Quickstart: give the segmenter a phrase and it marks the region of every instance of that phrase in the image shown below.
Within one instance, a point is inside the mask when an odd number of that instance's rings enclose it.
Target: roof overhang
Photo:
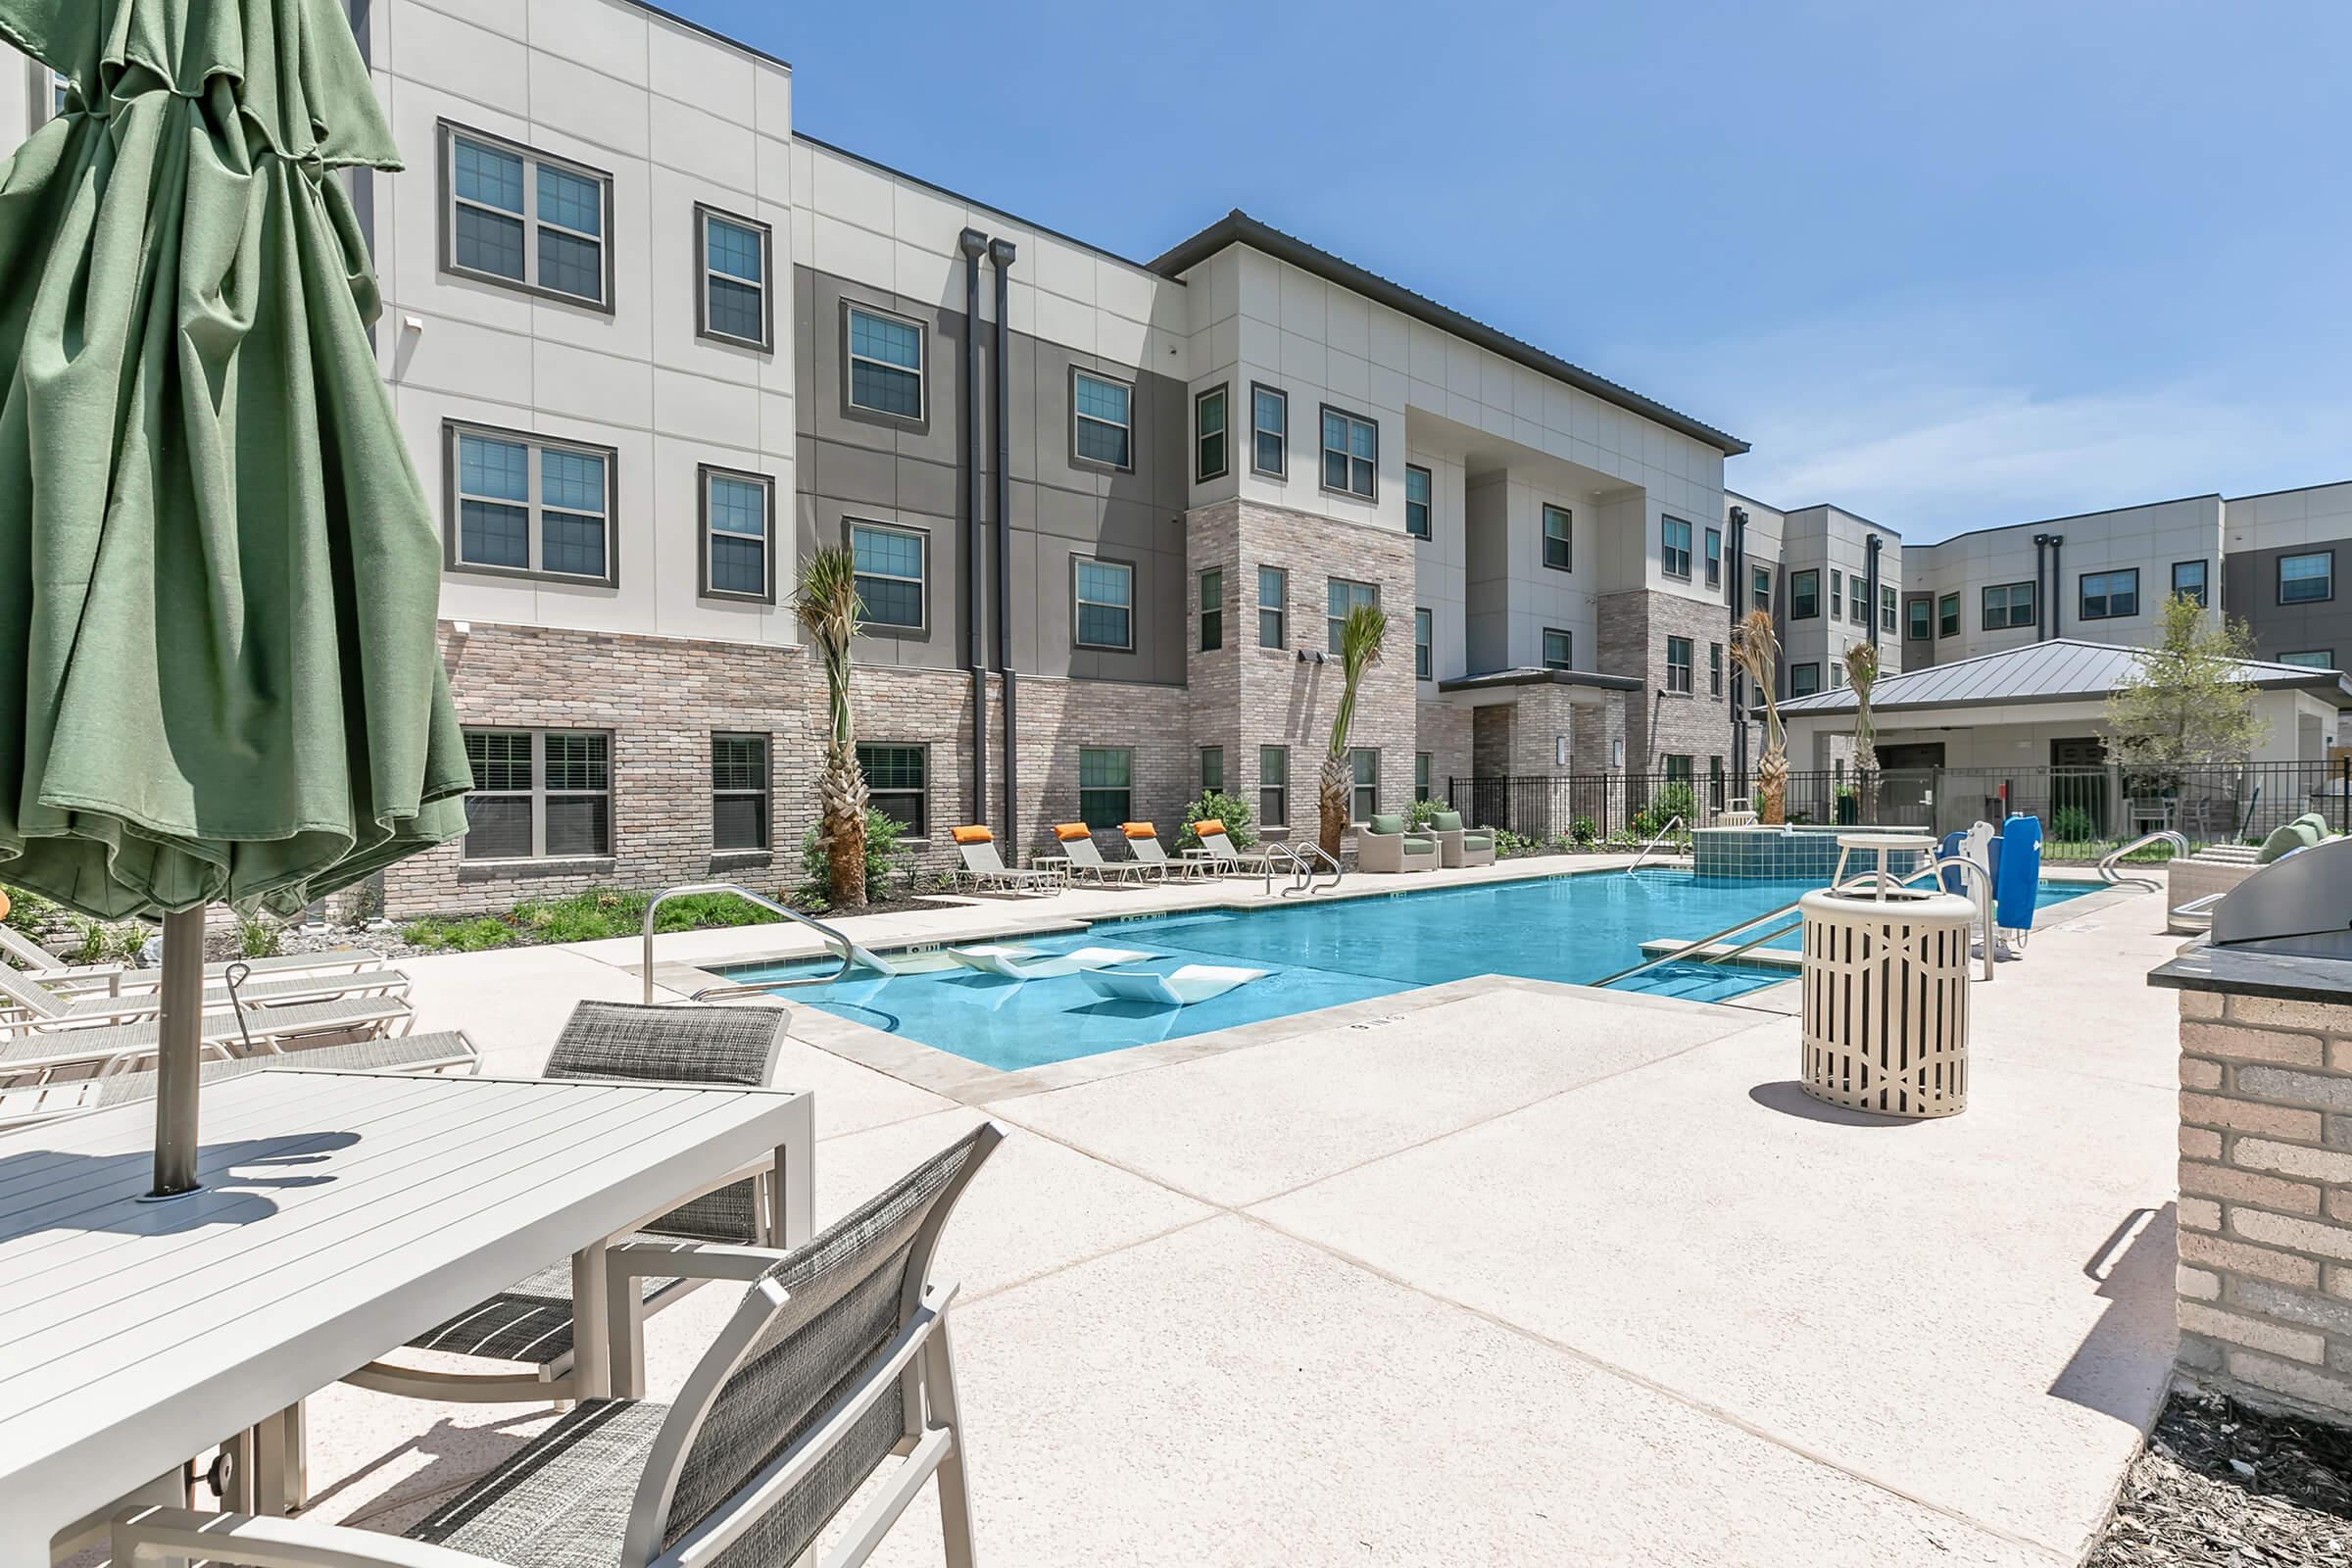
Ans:
[[[1510,669],[1440,681],[1437,686],[1442,694],[1481,692],[1506,688],[1550,685],[1585,688],[1601,691],[1639,692],[1646,687],[1642,679],[1581,671],[1527,667]]]

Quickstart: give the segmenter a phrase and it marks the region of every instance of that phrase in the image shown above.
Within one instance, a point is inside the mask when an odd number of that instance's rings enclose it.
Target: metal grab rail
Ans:
[[[1768,921],[1777,919],[1797,911],[1799,905],[1792,903],[1739,922],[1667,953],[1650,957],[1592,983],[1596,988],[1604,988],[1646,971],[1689,956],[1720,941]],[[1712,961],[1702,957],[1699,961]]]
[[[1314,880],[1327,870],[1331,878],[1329,888],[1339,887],[1344,872],[1338,861],[1317,844],[1298,846],[1283,842],[1269,842],[1261,846],[1265,884],[1261,896],[1272,896],[1277,858],[1290,864],[1292,881],[1283,891],[1283,896],[1315,892]]]
[[[1639,853],[1635,861],[1628,866],[1626,873],[1630,876],[1641,867],[1644,858],[1679,826],[1688,828],[1685,818],[1676,813]]]
[[[2102,858],[2098,863],[2097,873],[2108,885],[2133,885],[2152,891],[2162,891],[2162,884],[2144,877],[2120,875],[2115,868],[2124,856],[2158,843],[2171,843],[2178,857],[2186,858],[2192,852],[2183,834],[2172,829],[2158,829],[2122,845]]]
[[[765,982],[760,985],[709,988],[694,995],[698,1002],[716,995],[754,995],[789,987],[829,983],[841,979],[860,963],[887,974],[889,968],[838,929],[760,894],[731,883],[715,882],[682,885],[663,890],[649,903],[644,919],[642,937],[643,1001],[649,1004],[655,1001],[653,947],[658,909],[672,897],[726,892],[817,932],[841,958],[840,969],[826,976]]]

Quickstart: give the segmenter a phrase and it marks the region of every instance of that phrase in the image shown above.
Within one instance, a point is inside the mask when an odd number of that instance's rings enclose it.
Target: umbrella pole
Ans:
[[[157,1081],[154,1199],[168,1199],[196,1192],[200,1068],[200,1021],[203,1004],[205,954],[205,907],[200,906],[191,909],[166,913],[163,918]]]

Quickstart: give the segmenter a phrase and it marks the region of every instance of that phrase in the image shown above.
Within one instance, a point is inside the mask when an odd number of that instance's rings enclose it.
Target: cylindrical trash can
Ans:
[[[1801,898],[1803,1032],[1801,1084],[1806,1094],[1830,1103],[1886,1115],[1921,1118],[1952,1115],[1965,1108],[1968,1059],[1968,965],[1974,906],[1968,899],[1938,892],[1888,890],[1885,897],[1818,891]]]

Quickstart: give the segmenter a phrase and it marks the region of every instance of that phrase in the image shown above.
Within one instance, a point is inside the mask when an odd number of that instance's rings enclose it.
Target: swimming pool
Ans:
[[[1239,965],[1267,970],[1265,977],[1192,1006],[1169,1007],[1105,1000],[1075,976],[1018,981],[962,969],[881,978],[861,969],[841,981],[793,989],[790,999],[996,1068],[1014,1070],[1233,1027],[1484,974],[1590,984],[1640,960],[1642,943],[1654,939],[1693,940],[1792,902],[1819,882],[1699,877],[1677,870],[1550,876],[1450,889],[1235,911],[1219,909],[1096,921],[1090,930],[1012,940],[1045,956],[1096,945],[1152,951],[1156,956],[1138,967],[1168,971],[1188,962]],[[1690,1000],[1722,1001],[1793,976],[1786,967],[1685,963],[1655,969],[1620,988]],[[721,972],[739,983],[804,978],[834,965],[805,961],[730,966]],[[2092,891],[2095,884],[2043,882],[2039,898],[2045,906]],[[1769,945],[1793,952],[1799,939],[1792,931]]]

